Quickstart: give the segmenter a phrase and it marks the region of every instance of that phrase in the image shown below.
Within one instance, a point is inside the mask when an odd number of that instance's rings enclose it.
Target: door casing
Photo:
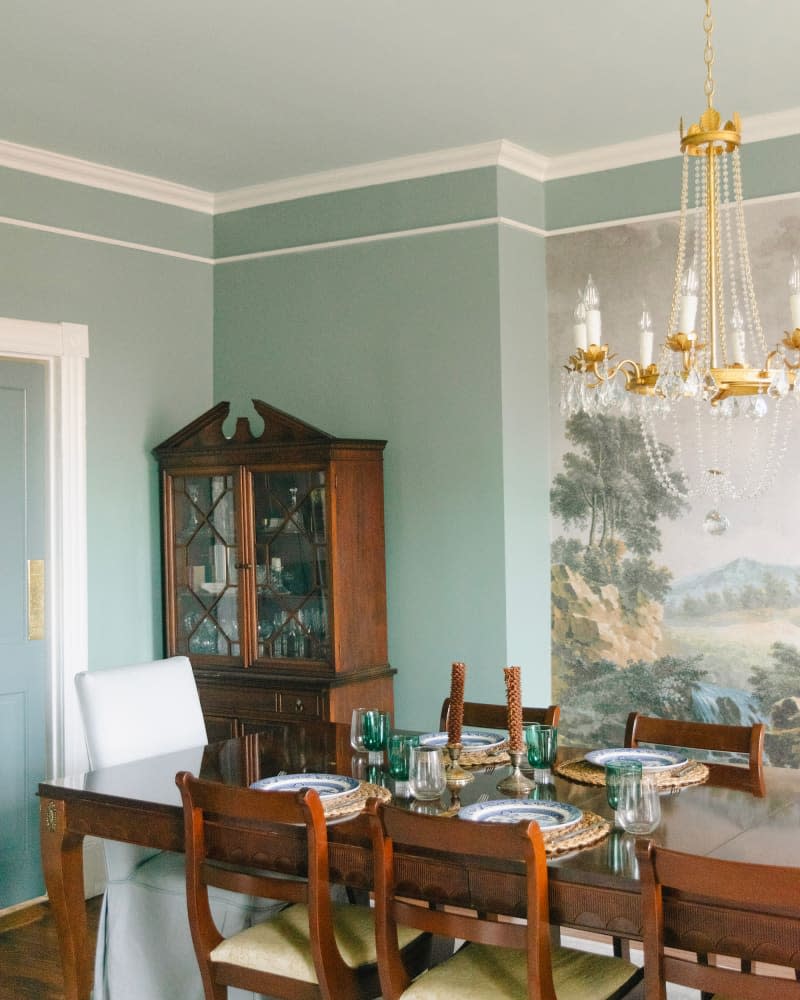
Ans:
[[[48,633],[46,637],[48,665],[47,758],[49,777],[80,772],[88,767],[73,677],[88,666],[88,569],[87,546],[85,365],[88,355],[88,326],[68,323],[50,323],[0,318],[0,357],[42,361],[46,367],[47,511],[45,559],[47,564],[45,601],[48,612]]]

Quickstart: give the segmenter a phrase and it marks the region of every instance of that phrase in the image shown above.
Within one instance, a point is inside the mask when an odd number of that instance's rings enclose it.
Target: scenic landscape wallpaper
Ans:
[[[651,470],[635,410],[591,416],[559,412],[560,375],[572,349],[572,311],[590,272],[599,289],[604,341],[619,358],[637,358],[638,321],[645,304],[653,316],[657,345],[663,341],[670,306],[677,239],[677,219],[668,218],[570,233],[548,239],[549,341],[552,410],[550,459],[553,700],[561,704],[563,742],[578,744],[621,745],[627,713],[634,708],[647,714],[736,724],[762,720],[767,726],[766,753],[771,764],[800,768],[800,521],[798,517],[800,400],[788,397],[782,417],[791,421],[787,450],[771,488],[756,500],[725,503],[729,529],[719,537],[708,534],[702,524],[712,504],[707,498],[685,502],[666,491]],[[794,253],[800,252],[800,201],[785,199],[747,205],[746,212],[753,276],[766,341],[772,345],[790,328],[788,280]],[[679,417],[687,468],[696,431],[691,411]],[[742,463],[751,462],[750,429],[732,424]],[[680,475],[676,454],[670,450],[671,426],[665,420],[662,446],[670,474]],[[760,462],[765,445],[763,435],[751,461]]]

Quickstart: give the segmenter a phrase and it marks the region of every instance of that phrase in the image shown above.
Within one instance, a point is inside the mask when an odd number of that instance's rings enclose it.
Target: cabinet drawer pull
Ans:
[[[295,702],[294,709],[296,713],[300,713],[304,712],[304,707],[305,709],[304,702],[298,697]]]

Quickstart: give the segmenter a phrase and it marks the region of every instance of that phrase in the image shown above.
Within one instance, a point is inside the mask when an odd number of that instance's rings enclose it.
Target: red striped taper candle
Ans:
[[[509,750],[524,752],[525,746],[523,735],[520,666],[504,667],[504,673],[507,697],[509,742]]]
[[[461,662],[453,662],[451,672],[451,681],[450,702],[447,727],[449,744],[460,744],[461,740],[464,708],[465,664]]]

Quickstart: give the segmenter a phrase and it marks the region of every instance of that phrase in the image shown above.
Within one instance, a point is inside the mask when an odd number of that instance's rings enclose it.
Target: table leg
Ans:
[[[42,799],[40,805],[40,831],[41,853],[46,889],[56,922],[65,988],[65,1000],[89,1000],[92,986],[92,979],[84,895],[83,862],[83,835],[68,830],[67,805],[63,800]]]

